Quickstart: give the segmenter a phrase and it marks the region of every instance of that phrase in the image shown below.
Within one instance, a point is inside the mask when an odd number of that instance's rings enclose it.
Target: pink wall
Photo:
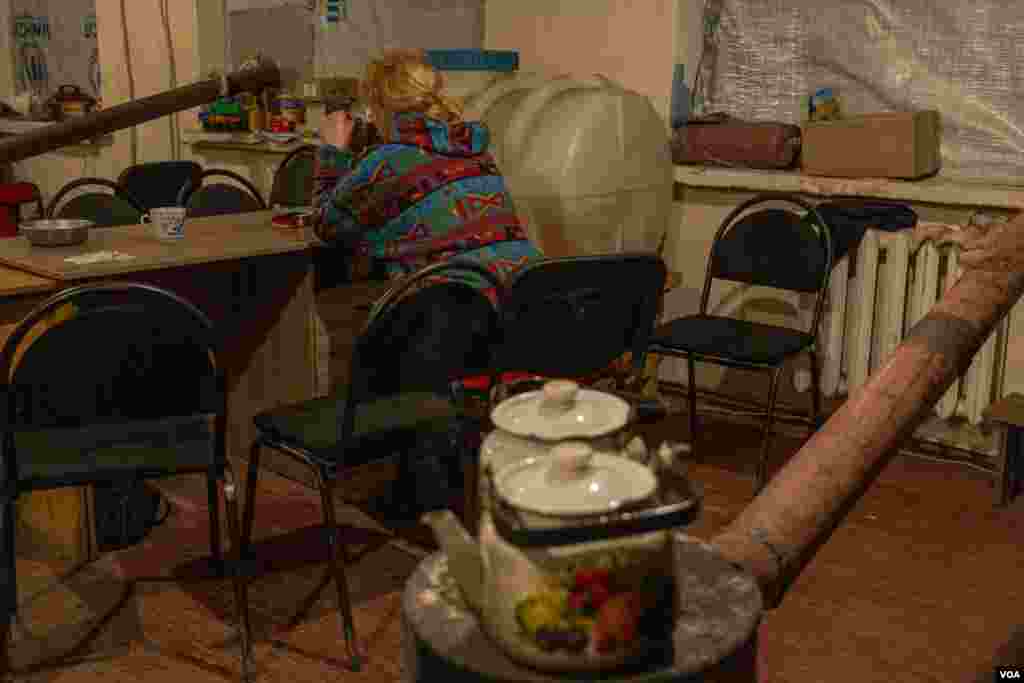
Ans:
[[[521,68],[525,70],[537,68],[580,75],[600,73],[631,89],[653,98],[660,112],[670,93],[674,47],[674,0],[489,0],[485,11],[486,47],[490,49],[514,49],[520,52]]]

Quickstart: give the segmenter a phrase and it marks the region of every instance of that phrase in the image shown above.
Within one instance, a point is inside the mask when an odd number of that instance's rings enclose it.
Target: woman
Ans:
[[[529,260],[543,256],[528,238],[492,156],[488,152],[489,134],[483,123],[462,121],[461,106],[443,94],[442,78],[425,60],[422,52],[393,52],[368,66],[362,93],[384,142],[368,149],[357,158],[349,149],[355,122],[347,111],[326,117],[317,163],[315,204],[320,212],[317,231],[322,240],[353,249],[355,259],[369,259],[383,266],[391,279],[410,274],[429,264],[458,258],[479,262],[503,280]],[[480,277],[472,277],[471,284],[488,290]]]

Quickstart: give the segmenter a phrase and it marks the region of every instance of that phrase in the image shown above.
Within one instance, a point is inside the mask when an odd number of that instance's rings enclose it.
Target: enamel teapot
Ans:
[[[575,382],[567,380],[553,380],[545,383],[540,390],[515,395],[501,402],[491,411],[491,420],[495,428],[482,442],[480,457],[480,499],[482,509],[487,509],[489,498],[488,473],[493,473],[510,463],[549,454],[556,445],[569,440],[587,442],[596,451],[604,453],[621,453],[628,447],[628,425],[640,416],[641,411],[618,396],[597,390],[582,388]]]
[[[477,611],[486,632],[512,659],[541,670],[561,672],[606,672],[670,643],[675,601],[675,582],[670,533],[693,519],[698,508],[693,492],[666,485],[661,471],[672,464],[672,450],[664,446],[656,457],[650,459],[641,439],[634,439],[627,449],[623,429],[636,413],[627,402],[611,394],[580,388],[572,382],[554,381],[537,391],[512,397],[495,407],[491,418],[497,428],[481,445],[481,512],[479,540],[473,538],[448,510],[424,515],[446,555],[448,568],[470,606]]]

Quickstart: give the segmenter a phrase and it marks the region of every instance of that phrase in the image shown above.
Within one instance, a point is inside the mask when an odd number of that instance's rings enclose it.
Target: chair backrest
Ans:
[[[176,206],[181,189],[188,184],[199,186],[202,167],[194,161],[163,161],[143,163],[128,167],[118,177],[117,184],[125,189],[139,202],[145,211],[162,206]]]
[[[641,367],[649,338],[652,333],[667,275],[665,264],[658,255],[651,253],[621,253],[537,260],[526,265],[507,283],[502,310],[503,338],[495,360],[496,367],[503,372],[527,372],[552,377],[582,377],[602,370],[627,351],[632,351],[634,367]]]
[[[312,145],[304,145],[290,152],[282,161],[275,173],[269,202],[272,207],[276,206],[289,207],[310,206],[313,202],[314,176],[317,148]]]
[[[0,351],[0,388],[6,401],[0,412],[0,430],[7,433],[161,420],[166,418],[225,414],[224,380],[216,358],[217,342],[212,324],[195,306],[168,291],[151,285],[132,283],[103,283],[69,288],[46,300],[19,323]],[[69,310],[73,312],[60,320],[54,313]]]
[[[203,172],[200,178],[200,183],[211,177],[223,177],[231,179],[234,183],[215,183],[195,185],[187,184],[182,188],[176,203],[187,208],[187,215],[191,217],[212,216],[264,210],[266,205],[257,188],[245,178],[231,171],[211,169]]]
[[[81,178],[69,182],[54,196],[46,210],[45,215],[50,218],[78,218],[91,220],[99,227],[118,225],[138,224],[144,212],[140,204],[130,193],[111,181],[101,178]],[[76,193],[84,188],[88,190],[67,199],[72,193]]]
[[[472,273],[495,288],[499,303],[501,298],[501,284],[493,274],[478,264],[448,261],[424,268],[391,289],[379,302],[373,315],[356,341],[349,378],[349,393],[342,425],[346,435],[351,433],[357,404],[370,398],[412,391],[447,392],[450,382],[461,378],[490,373],[492,349],[501,332],[497,308],[480,289],[454,279]]]
[[[701,313],[706,315],[712,282],[717,279],[798,292],[817,294],[812,330],[817,328],[832,266],[832,244],[830,227],[811,204],[797,196],[781,194],[767,194],[757,196],[738,205],[722,222],[712,243],[700,307]],[[777,204],[788,204],[790,208],[779,208]]]

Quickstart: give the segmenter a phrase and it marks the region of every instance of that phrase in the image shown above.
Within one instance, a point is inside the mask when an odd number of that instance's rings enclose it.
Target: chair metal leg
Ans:
[[[329,568],[333,576],[338,596],[338,603],[342,621],[342,630],[350,661],[350,666],[353,671],[360,671],[362,664],[362,658],[359,652],[352,608],[345,567],[347,552],[338,529],[332,487],[334,479],[321,471],[319,482],[325,529],[328,543],[329,557]]]
[[[694,357],[687,355],[688,373],[688,400],[689,422],[691,449],[692,454],[698,462],[702,462],[702,450],[698,446],[698,426],[697,403],[697,394],[695,364]]]
[[[767,482],[767,461],[771,442],[772,432],[778,388],[781,371],[781,366],[771,371],[771,381],[769,390],[768,405],[763,430],[761,450],[756,472],[755,483],[756,488],[755,493],[759,493]]]
[[[4,681],[13,680],[14,676],[9,657],[9,642],[11,638],[11,634],[13,621],[13,615],[9,615],[5,614],[0,622],[0,681]]]
[[[409,446],[401,449],[398,454],[398,458],[396,478],[392,484],[392,500],[389,506],[392,512],[400,518],[415,512],[418,508],[419,502],[416,497],[416,488],[413,476],[413,448]]]
[[[251,542],[254,515],[255,495],[259,473],[259,460],[261,453],[261,442],[257,439],[252,445],[250,450],[245,490],[245,498],[243,512],[240,549],[242,556],[248,558]]]
[[[1003,461],[1001,471],[1001,490],[999,502],[999,506],[1004,507],[1008,506],[1018,494],[1021,489],[1021,464],[1022,438],[1021,429],[1011,426],[1003,427],[1002,444]]]
[[[811,428],[810,433],[813,435],[822,424],[822,416],[820,370],[819,360],[815,349],[811,348],[808,352],[810,360],[810,367],[812,379],[811,396],[812,401]]]
[[[249,681],[251,676],[251,635],[247,585],[243,572],[243,564],[246,559],[242,551],[239,528],[236,482],[229,465],[224,472],[223,486],[229,534],[234,557],[231,563],[230,574],[235,600],[235,616],[239,633],[241,665],[241,681]]]
[[[483,425],[476,419],[467,419],[466,426],[466,432],[461,436],[466,437],[457,450],[459,470],[463,495],[463,524],[470,533],[475,536],[478,531],[477,527],[480,513],[479,484],[479,453],[482,439]]]
[[[480,484],[479,453],[466,452],[461,454],[462,458],[463,492],[463,524],[474,538],[478,533],[478,525],[481,512],[479,490]]]
[[[207,483],[211,561],[211,566],[217,575],[223,577],[224,567],[222,552],[218,488],[218,476],[215,470],[207,472]]]
[[[15,502],[9,499],[2,505],[2,535],[3,565],[0,569],[2,580],[0,580],[0,607],[3,611],[0,615],[0,680],[6,680],[14,676],[9,654],[11,632],[17,609],[17,592],[14,542],[15,538]]]

